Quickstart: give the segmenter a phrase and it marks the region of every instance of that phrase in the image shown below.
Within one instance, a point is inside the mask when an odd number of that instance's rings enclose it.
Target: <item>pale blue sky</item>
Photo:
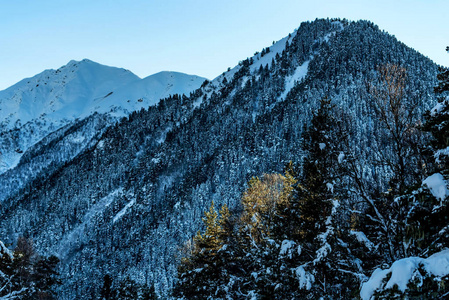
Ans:
[[[226,0],[222,1],[208,0],[126,0],[13,0],[0,0],[0,91],[26,77],[30,77],[46,69],[60,67],[72,59],[79,60],[87,58],[103,64],[126,68],[142,78],[163,70],[176,71],[203,76],[212,79],[247,57],[287,35],[299,26],[301,22],[326,17],[338,17],[352,20],[369,19],[405,43],[442,65],[449,66],[449,55],[444,50],[449,43],[449,0],[349,0],[331,1],[311,0],[303,1],[275,0]]]

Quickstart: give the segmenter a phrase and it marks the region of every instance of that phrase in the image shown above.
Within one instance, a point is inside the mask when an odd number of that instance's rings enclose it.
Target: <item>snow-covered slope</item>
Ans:
[[[66,65],[56,70],[47,70],[31,78],[25,79],[5,90],[0,92],[0,118],[2,125],[10,129],[19,124],[23,124],[43,117],[54,122],[79,117],[84,108],[95,100],[103,98],[115,89],[139,80],[137,76],[126,70],[102,65],[86,59],[79,62],[71,61]]]
[[[71,61],[66,65],[56,70],[46,70],[34,77],[25,79],[10,87],[0,92],[0,174],[17,165],[23,152],[47,135],[77,119],[87,117],[96,112],[101,113],[110,113],[114,116],[119,117],[125,116],[135,110],[155,104],[161,99],[173,94],[187,94],[200,86],[206,80],[200,77],[173,72],[161,72],[142,79],[131,72],[124,69],[106,66],[85,59],[81,61]]]
[[[188,75],[183,73],[163,71],[149,76],[140,80],[131,82],[114,90],[113,92],[101,98],[97,98],[86,107],[82,116],[86,116],[91,114],[95,111],[100,112],[107,112],[119,109],[115,113],[122,115],[135,110],[157,104],[159,100],[174,94],[187,94],[201,86],[205,79],[201,77],[193,75]]]

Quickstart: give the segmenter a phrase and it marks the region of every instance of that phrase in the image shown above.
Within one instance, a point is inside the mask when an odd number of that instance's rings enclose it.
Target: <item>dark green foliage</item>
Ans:
[[[35,283],[36,294],[38,299],[56,299],[56,294],[54,290],[54,287],[61,284],[61,280],[59,278],[59,274],[56,270],[59,263],[59,259],[55,256],[51,256],[49,257],[42,257],[38,259],[34,266],[33,275],[33,280]]]
[[[434,90],[435,90],[436,93],[441,93],[449,91],[449,69],[445,67],[440,67],[439,69],[439,73],[437,76],[438,81],[438,86],[436,86]]]
[[[46,299],[51,300],[56,298],[55,288],[61,284],[57,270],[59,262],[59,260],[56,256],[42,257],[36,253],[31,239],[19,237],[15,250],[10,254],[6,253],[6,248],[0,248],[0,297],[4,296],[8,297],[14,295],[18,296],[21,299]],[[1,242],[0,246],[4,246]]]
[[[434,109],[426,113],[426,122],[424,125],[423,129],[431,133],[433,138],[431,142],[432,149],[435,153],[437,168],[447,174],[449,167],[449,160],[448,155],[439,153],[438,150],[443,150],[449,147],[449,73],[449,69],[440,67],[438,77],[438,85],[435,89],[435,92],[439,95],[438,104]]]
[[[229,212],[226,206],[222,206],[219,217],[213,203],[203,219],[205,230],[202,235],[199,231],[194,238],[192,245],[186,245],[188,251],[190,252],[187,257],[184,257],[178,270],[179,274],[179,281],[174,290],[174,294],[179,297],[184,297],[188,299],[205,299],[213,296],[220,297],[222,292],[219,288],[220,284],[228,279],[224,270],[227,268],[225,259],[230,257],[225,255],[226,250],[225,245],[229,233],[226,225],[229,218]]]
[[[301,229],[301,240],[308,242],[312,242],[317,235],[325,230],[325,222],[328,216],[330,216],[332,207],[331,201],[332,193],[327,184],[333,184],[332,171],[337,168],[337,155],[333,145],[336,141],[332,131],[336,126],[336,121],[332,114],[332,106],[330,100],[325,98],[320,101],[320,106],[317,113],[313,116],[310,127],[306,131],[303,138],[304,142],[303,148],[306,153],[302,169],[302,175],[296,187],[296,191],[291,204],[300,220],[296,227]]]
[[[106,274],[103,279],[103,285],[100,294],[100,299],[105,300],[109,300],[113,299],[112,284],[112,279],[110,275],[108,274]]]

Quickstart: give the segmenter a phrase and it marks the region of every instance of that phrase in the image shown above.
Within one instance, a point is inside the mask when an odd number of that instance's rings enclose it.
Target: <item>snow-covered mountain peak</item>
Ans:
[[[103,65],[87,59],[79,61],[72,60],[65,65],[57,69],[48,69],[30,78],[27,78],[0,92],[0,133],[9,132],[0,139],[0,173],[5,170],[14,166],[18,163],[22,152],[51,132],[78,118],[84,118],[96,113],[111,113],[115,116],[125,116],[132,111],[154,105],[162,98],[167,97],[171,94],[187,94],[196,89],[204,82],[205,78],[174,72],[161,72],[142,79],[128,70]],[[13,131],[19,131],[21,137],[11,137]]]
[[[84,106],[93,99],[106,95],[115,89],[134,81],[141,79],[129,71],[123,69],[106,66],[88,60],[76,61],[72,60],[66,65],[56,70],[51,69],[45,71],[30,78],[25,79],[5,90],[0,92],[0,120],[2,120],[2,125],[10,129],[20,124],[24,124],[30,121],[45,115],[55,115],[55,119],[71,119],[78,116]]]

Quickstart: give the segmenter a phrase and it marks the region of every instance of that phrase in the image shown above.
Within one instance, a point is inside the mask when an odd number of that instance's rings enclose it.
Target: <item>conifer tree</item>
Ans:
[[[56,299],[56,294],[54,288],[62,283],[59,278],[59,274],[56,270],[59,263],[59,259],[55,256],[51,256],[49,257],[41,257],[35,264],[33,270],[33,278],[35,291],[34,294],[38,299]]]
[[[213,201],[210,208],[205,214],[205,217],[202,219],[205,226],[205,230],[203,234],[199,231],[193,239],[193,247],[191,255],[182,259],[181,265],[178,270],[179,281],[174,290],[175,295],[181,297],[185,297],[189,299],[207,299],[207,297],[218,297],[220,292],[219,287],[221,282],[226,280],[223,276],[224,264],[220,251],[225,243],[226,232],[223,226],[229,217],[229,212],[225,204],[221,210],[222,214],[220,218],[215,208]]]
[[[110,275],[108,274],[106,274],[103,278],[103,285],[100,294],[100,299],[103,300],[109,300],[113,299],[112,284],[112,279]]]
[[[273,238],[277,243],[278,247],[273,254],[274,258],[270,277],[271,291],[266,292],[267,298],[270,293],[283,298],[293,297],[306,299],[308,297],[317,298],[321,297],[340,298],[348,297],[353,291],[344,287],[343,283],[356,282],[356,267],[351,260],[353,256],[347,245],[343,240],[348,240],[346,226],[340,221],[345,219],[337,216],[342,213],[338,197],[339,186],[343,177],[342,170],[339,165],[341,158],[341,151],[339,147],[339,125],[337,120],[334,116],[334,108],[329,99],[325,98],[320,101],[320,106],[313,118],[309,127],[303,133],[303,148],[305,152],[301,172],[295,172],[290,164],[287,169],[286,174],[295,174],[295,187],[288,199],[277,207],[275,226]]]
[[[320,107],[314,115],[309,128],[305,130],[303,137],[303,148],[306,154],[303,160],[302,170],[298,176],[297,183],[291,199],[283,205],[279,206],[278,213],[283,219],[276,223],[283,228],[288,228],[284,232],[284,236],[297,241],[306,241],[311,244],[317,235],[325,230],[325,221],[331,212],[332,206],[331,200],[335,174],[331,171],[336,169],[338,154],[333,145],[335,142],[332,135],[332,130],[336,125],[336,121],[332,116],[332,105],[329,99],[325,98],[320,101]]]

